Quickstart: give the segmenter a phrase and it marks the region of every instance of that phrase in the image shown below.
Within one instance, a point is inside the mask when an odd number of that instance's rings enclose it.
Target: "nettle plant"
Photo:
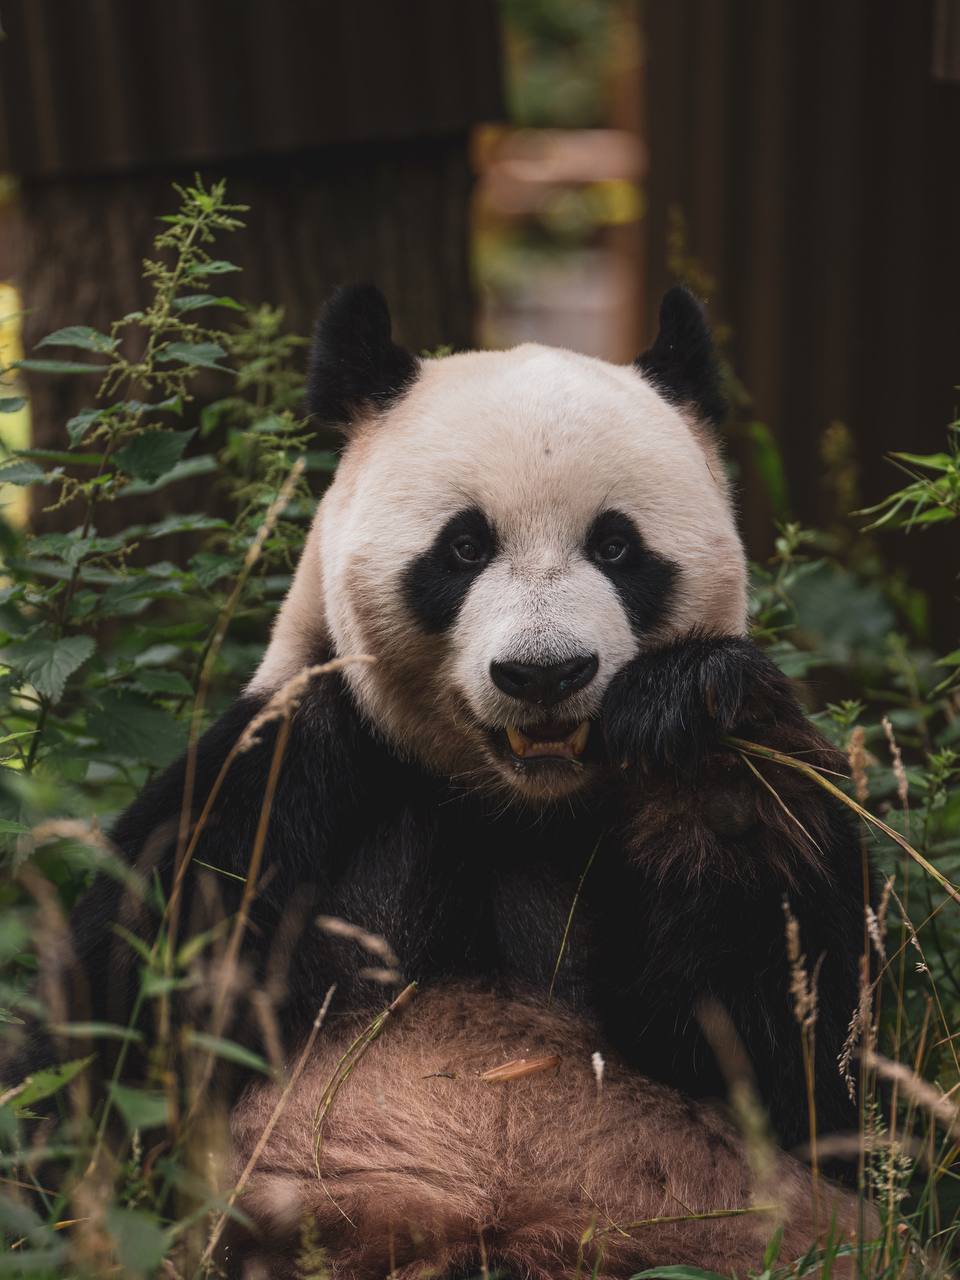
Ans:
[[[109,810],[124,801],[150,771],[167,763],[185,743],[182,709],[192,700],[209,651],[212,626],[242,575],[245,589],[231,607],[247,614],[283,590],[302,539],[310,489],[301,474],[291,486],[282,520],[277,512],[261,548],[256,572],[244,563],[255,533],[311,439],[301,417],[301,377],[294,363],[303,340],[284,333],[281,312],[270,307],[248,308],[212,288],[237,267],[209,252],[214,236],[240,229],[242,207],[227,203],[223,182],[206,186],[177,187],[181,206],[154,240],[158,257],[143,264],[152,297],[145,309],[124,316],[105,334],[81,325],[61,329],[37,343],[38,349],[83,352],[85,359],[26,358],[0,374],[0,391],[15,387],[19,371],[99,380],[92,404],[67,421],[65,450],[16,450],[0,468],[0,482],[35,487],[46,497],[46,508],[77,516],[70,531],[25,535],[4,526],[6,569],[0,592],[3,712],[0,727],[4,831],[15,834],[47,808],[40,792],[45,781],[57,782],[59,812],[85,811],[94,797]],[[173,490],[168,517],[136,524],[137,499],[210,475],[221,514],[184,512]],[[152,548],[173,537],[197,547],[183,565],[157,558]],[[194,399],[201,380],[227,392],[197,413]],[[219,653],[221,671],[250,657],[240,648]],[[333,466],[329,455],[312,454],[307,463],[320,471]],[[24,402],[8,389],[0,408],[7,413]]]
[[[0,1229],[16,1251],[14,1267],[32,1275],[101,1274],[107,1265],[129,1275],[150,1273],[194,1221],[177,1224],[175,1204],[186,1200],[203,1221],[220,1206],[215,1179],[193,1178],[193,1143],[211,1144],[210,1114],[188,1127],[177,1121],[193,1062],[235,1058],[266,1072],[264,1060],[200,1030],[174,1044],[163,1018],[166,997],[206,955],[209,938],[177,948],[161,932],[151,947],[129,940],[141,953],[143,1002],[156,1010],[154,1041],[132,1028],[65,1022],[55,994],[60,971],[44,982],[44,940],[98,869],[129,879],[102,831],[148,777],[175,756],[252,667],[274,604],[287,587],[313,505],[307,474],[322,482],[334,455],[315,450],[302,411],[301,338],[286,333],[279,308],[243,306],[218,287],[237,267],[212,253],[214,238],[241,229],[242,207],[227,202],[224,183],[205,184],[176,187],[180,208],[166,219],[143,271],[151,300],[103,332],[75,325],[44,337],[30,357],[0,372],[0,413],[21,408],[20,374],[69,376],[95,383],[87,406],[66,423],[64,449],[11,450],[0,464],[0,484],[27,486],[68,531],[34,533],[1,523],[5,564],[0,581],[0,832],[5,872],[0,898],[0,1035],[32,1016],[58,1029],[62,1062],[12,1086],[0,1098]],[[135,1044],[152,1064],[147,1090],[120,1084],[124,1056]],[[60,1119],[52,1129],[35,1131],[30,1120],[38,1103],[52,1100]],[[110,1080],[96,1080],[96,1050],[118,1050]],[[182,494],[203,484],[216,501],[190,513]],[[150,1156],[159,1132],[168,1155],[159,1161]],[[41,1166],[58,1190],[44,1191],[35,1171]],[[131,880],[131,891],[150,898],[155,887]],[[171,512],[143,524],[144,498],[152,512]],[[70,1217],[84,1223],[69,1234],[58,1229]],[[178,563],[160,557],[173,539]]]

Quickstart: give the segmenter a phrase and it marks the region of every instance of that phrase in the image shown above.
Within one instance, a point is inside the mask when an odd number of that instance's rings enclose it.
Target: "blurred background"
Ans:
[[[329,0],[0,0],[0,334],[5,362],[64,324],[102,328],[143,303],[142,263],[178,179],[227,177],[230,198],[251,206],[229,255],[244,268],[230,291],[243,300],[281,305],[288,329],[306,334],[322,298],[338,282],[373,278],[389,296],[402,340],[414,348],[506,346],[529,338],[627,362],[652,338],[659,295],[680,278],[706,299],[729,365],[734,407],[727,433],[749,551],[759,561],[771,555],[778,521],[796,520],[827,531],[838,545],[859,525],[848,513],[879,500],[901,481],[885,454],[941,450],[960,381],[960,3],[952,0]],[[902,606],[925,639],[950,647],[957,635],[956,534],[935,528],[887,541],[882,553],[891,579],[903,574]],[[64,422],[86,402],[82,379],[27,377],[30,405],[0,427],[7,443],[62,449]],[[71,527],[69,512],[31,511],[19,490],[20,516],[41,528]],[[199,497],[186,483],[152,497],[162,514],[173,497],[192,508]],[[842,596],[832,606],[841,616],[858,603]]]

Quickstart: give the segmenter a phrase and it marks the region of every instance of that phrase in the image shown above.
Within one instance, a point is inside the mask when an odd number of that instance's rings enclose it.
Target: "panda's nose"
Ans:
[[[492,662],[490,668],[491,678],[498,688],[510,696],[527,703],[546,706],[555,705],[587,685],[596,675],[598,668],[598,656],[579,656],[558,664],[538,665],[513,662]]]

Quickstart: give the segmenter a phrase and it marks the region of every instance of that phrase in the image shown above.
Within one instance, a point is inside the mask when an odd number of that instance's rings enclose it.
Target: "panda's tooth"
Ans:
[[[519,757],[523,757],[526,753],[528,744],[528,740],[514,728],[508,727],[506,731],[509,744],[514,754]]]
[[[568,740],[574,755],[579,756],[585,749],[589,734],[590,726],[588,721],[584,721],[578,727]]]

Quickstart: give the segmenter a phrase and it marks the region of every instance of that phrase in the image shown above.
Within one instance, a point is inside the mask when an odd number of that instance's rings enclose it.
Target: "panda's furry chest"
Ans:
[[[499,814],[490,807],[443,792],[425,780],[408,775],[393,791],[395,802],[386,816],[381,791],[379,817],[354,832],[351,854],[332,888],[331,910],[387,938],[405,977],[426,983],[455,977],[481,980],[510,989],[551,992],[568,1004],[589,1004],[598,948],[596,892],[590,878],[599,853],[601,827],[597,815],[588,810],[545,816],[526,812]]]

